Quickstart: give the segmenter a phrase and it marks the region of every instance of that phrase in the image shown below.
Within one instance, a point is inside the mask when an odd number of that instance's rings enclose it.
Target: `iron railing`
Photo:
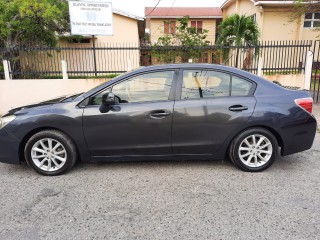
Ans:
[[[145,44],[121,44],[117,43],[109,44],[97,44],[93,46],[90,44],[68,44],[55,47],[37,46],[22,46],[9,49],[0,48],[0,78],[4,79],[3,72],[2,59],[10,60],[11,72],[13,79],[20,78],[61,78],[62,72],[61,61],[64,60],[67,62],[69,77],[74,78],[102,76],[113,74],[118,74],[137,67],[163,63],[178,63],[191,61],[196,62],[222,64],[243,69],[250,72],[257,74],[260,63],[262,74],[277,74],[300,73],[304,71],[307,51],[314,50],[314,43],[311,41],[265,41],[254,47],[244,46],[235,47],[235,46],[222,47],[215,45],[192,47],[172,46],[160,47],[156,47]],[[224,60],[223,53],[226,49],[229,55]]]

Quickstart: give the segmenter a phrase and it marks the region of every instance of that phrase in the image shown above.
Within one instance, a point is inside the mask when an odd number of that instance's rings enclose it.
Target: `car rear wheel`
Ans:
[[[276,139],[272,133],[265,129],[261,128],[253,128],[245,131],[236,136],[232,142],[229,151],[229,156],[233,163],[239,168],[245,171],[255,172],[262,171],[266,169],[271,166],[275,159],[277,155],[278,151],[278,144]]]
[[[42,131],[32,136],[26,144],[24,153],[27,164],[31,167],[37,172],[44,175],[48,176],[52,176],[61,174],[65,172],[71,168],[75,164],[77,157],[77,152],[75,146],[68,136],[58,131],[52,130],[45,130],[47,131]]]

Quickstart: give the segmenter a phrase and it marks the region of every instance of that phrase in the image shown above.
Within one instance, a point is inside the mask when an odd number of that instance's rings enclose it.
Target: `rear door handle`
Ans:
[[[152,118],[159,119],[165,118],[165,117],[170,115],[171,113],[167,111],[163,110],[155,110],[157,111],[153,111],[150,113],[150,117]]]
[[[232,105],[234,106],[230,106],[229,109],[231,111],[237,112],[240,111],[248,110],[248,107],[240,105]]]

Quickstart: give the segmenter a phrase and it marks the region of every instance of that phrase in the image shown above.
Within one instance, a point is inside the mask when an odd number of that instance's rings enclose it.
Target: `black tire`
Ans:
[[[278,144],[277,140],[271,132],[265,129],[261,128],[252,128],[242,132],[234,138],[230,146],[229,151],[229,156],[232,162],[240,169],[244,171],[253,172],[257,172],[262,171],[266,169],[272,165],[275,160],[278,153]],[[260,139],[261,139],[261,143],[258,145]],[[254,145],[254,138],[256,143]],[[241,146],[241,151],[239,150]]]
[[[69,137],[63,133],[55,130],[44,130],[33,135],[27,142],[25,146],[24,153],[25,159],[28,165],[32,168],[37,172],[43,175],[48,176],[55,176],[64,173],[73,167],[76,162],[77,158],[77,151],[75,145]],[[49,150],[49,147],[45,145],[51,141],[53,145],[60,143],[59,148],[58,146],[57,150],[64,152],[59,155],[51,155],[47,149],[48,153],[44,153],[40,152],[39,154],[45,155],[45,157],[38,156],[34,156],[35,152],[40,151],[45,151],[40,143],[40,139]],[[61,161],[53,156],[61,157],[65,161]],[[44,162],[41,168],[39,164],[39,161]],[[33,150],[33,147],[37,145],[40,146]],[[55,158],[53,160],[49,162],[49,158]],[[54,163],[58,163],[58,168]],[[50,149],[55,148],[52,145]],[[47,170],[43,169],[47,166]],[[39,151],[38,148],[42,148]],[[48,169],[50,166],[50,172]],[[50,154],[50,156],[47,155]],[[47,165],[44,164],[47,163]]]

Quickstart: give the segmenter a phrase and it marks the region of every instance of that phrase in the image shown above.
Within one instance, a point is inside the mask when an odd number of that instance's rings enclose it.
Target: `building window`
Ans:
[[[176,21],[165,21],[164,24],[164,33],[167,34],[173,34],[175,33],[176,25]]]
[[[253,20],[252,21],[256,23],[256,14],[254,14],[249,17]]]
[[[304,28],[311,28],[320,27],[320,13],[306,13],[305,15],[304,24]]]
[[[71,43],[77,43],[84,44],[88,44],[92,41],[89,41],[92,39],[88,38],[72,38],[70,39]]]
[[[202,25],[203,27],[203,21],[191,21],[191,27],[192,27],[196,28],[197,32],[198,33],[202,33],[202,28],[203,30]]]

